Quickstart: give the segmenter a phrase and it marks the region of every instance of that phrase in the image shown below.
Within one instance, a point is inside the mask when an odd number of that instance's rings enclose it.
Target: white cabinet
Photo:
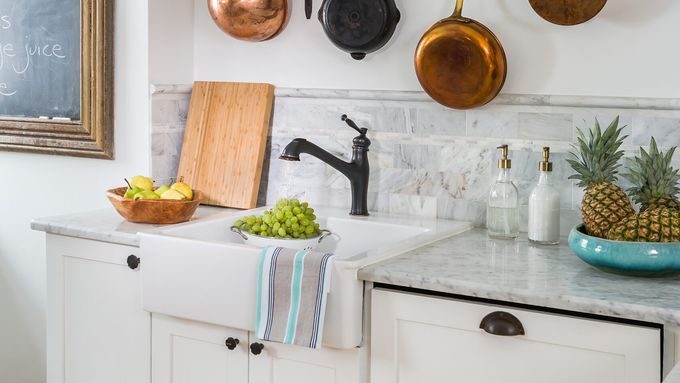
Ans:
[[[55,383],[148,383],[150,379],[150,314],[142,310],[139,271],[129,268],[127,260],[130,255],[138,256],[138,248],[47,234],[47,382]]]
[[[312,350],[305,348],[255,340],[252,341],[265,345],[260,355],[250,355],[250,383],[360,383],[360,355],[362,350],[358,349],[348,350],[325,349]]]
[[[175,318],[159,314],[153,314],[152,325],[152,373],[153,383],[343,383],[358,383],[360,375],[359,362],[361,349],[341,350],[326,349],[312,350],[299,347],[261,341],[244,331],[231,329],[219,326]],[[239,341],[232,351],[227,346],[227,339],[233,347],[237,339]],[[260,352],[256,354],[250,349],[252,344],[258,344],[254,347]]]
[[[500,307],[421,295],[377,289],[372,292],[371,383],[417,382],[422,383],[454,382],[565,383],[570,382],[591,383],[659,383],[661,370],[661,338],[659,329],[643,327]],[[508,336],[493,335],[481,329],[480,324],[486,316],[486,330],[497,333],[508,333],[521,327],[526,335]]]
[[[248,383],[248,332],[230,329],[213,325],[198,323],[161,315],[154,314],[152,321],[152,375],[154,383]]]

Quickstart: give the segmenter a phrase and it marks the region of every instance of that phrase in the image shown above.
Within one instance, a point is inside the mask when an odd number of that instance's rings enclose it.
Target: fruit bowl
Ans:
[[[587,263],[599,269],[607,272],[631,276],[648,277],[659,277],[680,275],[680,243],[629,242],[608,240],[587,235],[584,227],[581,223],[572,229],[568,238],[569,246],[576,255]]]
[[[149,199],[132,200],[124,197],[127,187],[111,189],[107,191],[107,197],[116,210],[122,217],[131,222],[153,224],[174,224],[189,221],[200,204],[202,199],[202,194],[198,191],[194,191],[194,196],[191,201],[181,200]]]

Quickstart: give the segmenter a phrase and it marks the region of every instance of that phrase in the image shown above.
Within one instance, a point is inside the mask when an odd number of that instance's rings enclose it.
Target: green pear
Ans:
[[[170,188],[168,185],[162,185],[154,191],[157,195],[162,196],[164,192],[165,192],[171,189]]]
[[[186,199],[185,195],[178,191],[173,189],[168,189],[170,190],[165,191],[161,196],[162,199],[171,200],[182,200]]]
[[[137,175],[132,178],[130,182],[130,186],[138,188],[141,189],[145,191],[152,191],[153,189],[153,180],[147,177],[141,176],[142,175]]]
[[[138,188],[134,187],[128,187],[128,188],[123,196],[128,199],[133,199],[135,195],[141,192],[142,190]]]
[[[160,198],[157,194],[152,191],[148,190],[145,190],[135,194],[134,199],[135,200],[158,199],[160,199]]]
[[[175,190],[182,194],[186,199],[191,200],[193,199],[193,191],[189,185],[181,181],[174,183],[171,187],[171,189]]]

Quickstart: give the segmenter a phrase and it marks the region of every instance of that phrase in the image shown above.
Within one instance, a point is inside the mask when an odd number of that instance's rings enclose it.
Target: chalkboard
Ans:
[[[0,116],[23,118],[39,118],[50,117],[56,120],[69,119],[73,121],[80,120],[81,95],[80,78],[80,49],[81,17],[80,0],[0,0]]]

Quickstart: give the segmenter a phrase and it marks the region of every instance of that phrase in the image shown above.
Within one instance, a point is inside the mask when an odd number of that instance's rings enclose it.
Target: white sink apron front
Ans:
[[[235,214],[231,212],[204,219],[140,234],[140,241],[143,308],[147,311],[250,331],[254,331],[255,319],[257,277],[260,248],[247,244],[229,229],[233,222],[244,216],[260,214],[267,208],[260,208]],[[315,209],[321,227],[332,231],[336,236],[323,243],[319,250],[331,251],[336,254],[334,262],[323,336],[323,346],[345,349],[360,346],[362,339],[363,282],[357,279],[357,272],[360,268],[470,229],[472,225],[466,222],[391,216],[375,213],[368,217],[350,217],[345,210],[324,207]]]

